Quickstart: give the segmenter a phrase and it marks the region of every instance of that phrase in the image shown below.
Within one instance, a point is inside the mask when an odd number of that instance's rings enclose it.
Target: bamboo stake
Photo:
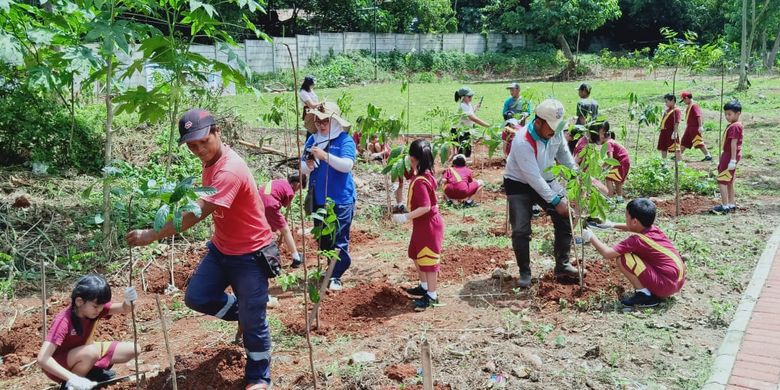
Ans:
[[[45,259],[42,255],[41,260],[41,283],[42,287],[41,292],[42,316],[42,327],[41,325],[42,333],[42,338],[44,342],[46,340],[47,332],[47,306],[46,301],[47,297],[46,290],[45,262]]]
[[[306,242],[303,233],[304,221],[305,223],[303,187],[302,184],[298,191],[298,195],[300,208],[301,236],[301,246],[304,260],[302,265],[304,276],[304,284],[308,283],[308,272],[305,260],[306,256]],[[306,339],[314,390],[318,389],[317,382],[317,373],[314,364],[313,348],[310,335],[310,327],[306,326]],[[300,119],[299,105],[295,103],[296,115],[296,128],[295,128],[297,151],[299,157],[302,153],[300,134]],[[297,85],[297,74],[295,65],[289,45],[283,44],[287,49],[292,66],[293,80],[294,85],[293,90]],[[304,316],[308,316],[309,308],[308,291],[304,288]],[[300,179],[303,180],[304,178],[299,164],[298,170]]]
[[[430,346],[428,340],[424,339],[421,346],[422,363],[423,375],[423,390],[433,390],[432,368],[431,353]]]
[[[723,109],[722,110],[724,104],[723,99],[724,86],[725,72],[725,64],[721,63],[721,78],[720,101],[720,105],[719,109],[720,113],[719,117],[718,138],[718,162],[721,156],[723,147],[722,146],[722,139],[723,131],[722,133]]]
[[[134,302],[130,301],[131,309],[131,318],[133,330],[134,361],[135,374],[136,380],[136,388],[140,388],[140,376],[138,358],[138,346],[137,327]],[[129,287],[133,287],[133,269],[134,261],[133,248],[131,245],[129,248],[130,259],[129,270]],[[131,194],[128,203],[128,225],[132,228],[132,202],[133,198]]]
[[[178,390],[177,383],[177,377],[175,369],[175,361],[174,356],[171,351],[168,337],[166,323],[165,318],[163,315],[162,305],[159,296],[159,294],[155,294],[155,298],[159,316],[167,354],[168,355],[172,378],[172,382],[173,390]]]
[[[174,264],[174,258],[175,238],[175,234],[171,236],[170,244],[169,259],[170,284],[173,288],[175,291],[176,287],[175,285]]]

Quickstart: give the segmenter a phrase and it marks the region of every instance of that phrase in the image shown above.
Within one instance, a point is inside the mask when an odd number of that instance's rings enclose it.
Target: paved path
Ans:
[[[780,244],[780,227],[768,241],[767,246],[757,265],[750,283],[735,314],[725,338],[718,352],[711,376],[704,388],[708,390],[725,389],[732,390],[759,389],[775,390],[780,389]]]

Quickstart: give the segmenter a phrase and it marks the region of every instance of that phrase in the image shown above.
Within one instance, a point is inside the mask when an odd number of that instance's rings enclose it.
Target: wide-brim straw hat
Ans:
[[[338,122],[343,129],[348,129],[352,126],[349,122],[340,117],[341,112],[337,104],[332,102],[325,102],[315,109],[308,109],[304,118],[304,127],[311,132],[316,132],[315,119],[323,120],[329,118]]]

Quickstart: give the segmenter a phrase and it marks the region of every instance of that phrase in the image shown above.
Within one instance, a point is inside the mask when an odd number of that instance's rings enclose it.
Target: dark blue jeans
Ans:
[[[245,378],[248,384],[261,383],[271,384],[270,370],[271,356],[271,338],[266,316],[266,307],[268,300],[268,274],[258,263],[253,254],[248,254],[235,256],[223,254],[209,241],[207,254],[200,262],[187,287],[185,295],[185,304],[190,308],[201,313],[212,315],[227,321],[238,321],[243,331],[243,341],[247,355],[247,362],[245,370]],[[236,295],[224,293],[229,284]]]
[[[319,244],[320,250],[328,250],[339,249],[339,259],[336,264],[331,278],[341,278],[343,274],[347,271],[351,264],[351,258],[349,254],[349,240],[351,224],[354,214],[354,209],[355,203],[349,204],[334,205],[334,211],[337,217],[339,225],[334,237],[327,236],[323,237],[319,240]],[[321,222],[315,219],[314,222],[315,226],[321,225]],[[324,206],[317,206],[316,209]]]

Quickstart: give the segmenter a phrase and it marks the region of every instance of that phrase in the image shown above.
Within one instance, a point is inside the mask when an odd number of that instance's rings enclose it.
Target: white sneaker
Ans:
[[[336,278],[332,278],[330,281],[329,285],[329,289],[333,291],[341,291],[343,288],[342,284],[340,279]]]
[[[274,297],[269,295],[267,305],[268,308],[274,308],[279,306],[279,302],[278,298]]]

